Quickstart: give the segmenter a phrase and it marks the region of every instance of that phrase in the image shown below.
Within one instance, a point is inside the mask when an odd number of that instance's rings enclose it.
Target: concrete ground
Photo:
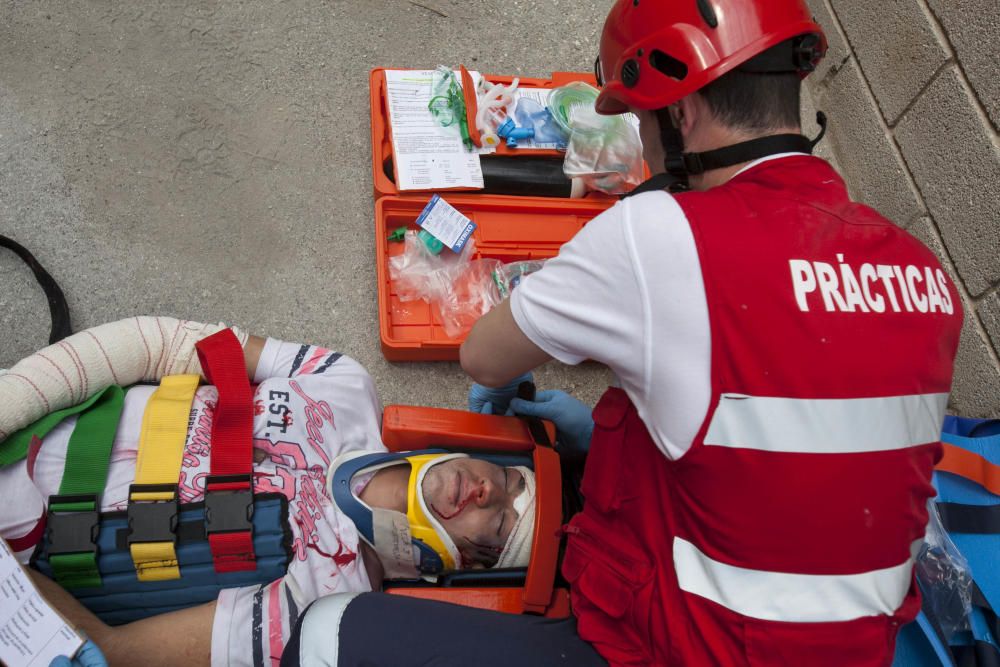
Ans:
[[[329,345],[359,359],[371,372],[385,402],[463,407],[469,382],[456,363],[387,363],[380,353],[377,327],[369,138],[368,71],[375,66],[424,67],[462,63],[485,72],[545,76],[554,70],[591,70],[607,0],[317,0],[206,2],[187,0],[65,2],[0,0],[0,231],[31,249],[66,291],[76,329],[141,313],[239,324],[253,333]],[[0,250],[0,369],[47,343],[48,313],[45,300],[27,268],[10,252]],[[609,379],[600,367],[566,368],[554,362],[535,374],[539,386],[568,388],[585,402],[594,402]]]

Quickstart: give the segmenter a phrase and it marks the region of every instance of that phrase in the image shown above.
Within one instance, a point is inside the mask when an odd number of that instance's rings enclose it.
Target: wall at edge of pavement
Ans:
[[[828,34],[830,49],[820,69],[806,80],[807,97],[830,118],[829,149],[856,199],[869,204],[925,242],[937,254],[959,288],[967,314],[957,360],[950,409],[963,416],[1000,417],[1000,97],[1000,52],[995,43],[1000,30],[1000,2],[993,0],[807,0],[815,17]]]

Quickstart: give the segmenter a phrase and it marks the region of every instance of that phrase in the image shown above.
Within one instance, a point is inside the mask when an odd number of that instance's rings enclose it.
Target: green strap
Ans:
[[[99,498],[105,487],[111,451],[124,403],[124,390],[116,385],[101,392],[90,408],[80,415],[69,441],[63,475],[59,490],[59,496],[76,496],[73,501],[59,502],[57,497],[51,495],[48,507],[50,513],[100,512]],[[78,588],[97,587],[102,584],[98,568],[96,551],[88,552],[64,553],[51,555],[49,560],[57,581],[66,588]],[[89,500],[79,496],[90,496]]]
[[[69,553],[50,556],[49,562],[55,579],[63,588],[69,590],[83,588],[93,588],[100,587],[102,582],[94,553]]]
[[[19,461],[26,457],[31,441],[33,437],[43,438],[65,418],[85,411],[112,389],[111,387],[91,397],[81,404],[54,412],[47,415],[33,424],[13,434],[0,444],[0,468]]]

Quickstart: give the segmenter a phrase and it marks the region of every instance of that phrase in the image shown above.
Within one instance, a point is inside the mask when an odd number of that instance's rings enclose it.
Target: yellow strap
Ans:
[[[160,385],[150,398],[144,413],[140,438],[135,480],[136,485],[162,484],[176,487],[171,491],[130,492],[129,502],[176,501],[176,490],[184,449],[191,406],[199,380],[199,375],[175,375],[162,378]],[[131,543],[130,550],[139,581],[156,581],[180,578],[174,541]]]

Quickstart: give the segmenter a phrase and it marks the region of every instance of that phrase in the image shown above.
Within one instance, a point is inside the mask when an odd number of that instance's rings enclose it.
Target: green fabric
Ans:
[[[0,468],[19,461],[26,456],[33,436],[43,438],[65,418],[85,411],[104,396],[104,394],[115,389],[121,391],[121,387],[110,387],[96,394],[80,404],[51,413],[29,426],[15,433],[0,444]]]
[[[69,553],[52,555],[49,559],[56,581],[66,589],[70,589],[100,587],[102,583],[95,554],[91,553]]]
[[[118,386],[111,386],[102,392],[99,399],[91,408],[80,415],[69,441],[63,475],[59,490],[59,495],[70,495],[85,494],[100,495],[104,489],[109,463],[110,454],[124,402],[124,390]]]
[[[48,506],[49,512],[69,513],[100,510],[99,498],[105,487],[111,451],[124,403],[124,390],[118,386],[111,386],[99,394],[88,409],[80,414],[68,444],[64,470],[58,495],[86,495],[94,497],[92,501],[53,502],[51,495]],[[94,587],[101,585],[96,553],[90,552],[54,554],[49,558],[56,580],[66,589]]]

